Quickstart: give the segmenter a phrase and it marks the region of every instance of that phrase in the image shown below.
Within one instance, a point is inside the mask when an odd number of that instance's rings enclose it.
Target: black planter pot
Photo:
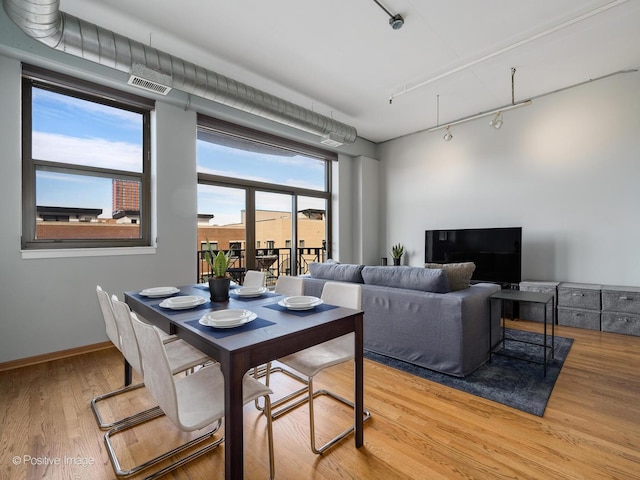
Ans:
[[[401,258],[393,258],[393,265],[395,266],[399,266],[401,263]]]
[[[213,277],[208,280],[210,289],[210,293],[211,301],[216,302],[227,301],[229,298],[230,278],[219,278]]]

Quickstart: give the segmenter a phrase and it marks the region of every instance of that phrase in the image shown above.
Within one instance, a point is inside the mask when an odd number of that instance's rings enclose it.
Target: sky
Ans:
[[[142,118],[140,114],[82,100],[41,89],[33,88],[33,157],[37,159],[120,170],[139,173],[142,169]],[[300,156],[253,152],[197,140],[198,171],[220,175],[312,189],[320,191],[324,190],[324,167],[322,161]],[[103,209],[102,218],[111,218],[111,179],[38,170],[36,185],[37,205]],[[239,223],[244,205],[243,190],[216,187],[198,186],[198,213],[214,214],[213,224]],[[256,209],[290,211],[291,196],[262,193],[256,196]],[[298,208],[324,208],[324,200],[307,198],[299,200]]]

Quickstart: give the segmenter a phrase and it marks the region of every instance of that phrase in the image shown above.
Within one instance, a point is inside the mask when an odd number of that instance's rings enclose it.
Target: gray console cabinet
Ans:
[[[559,325],[569,326],[589,329],[594,330],[601,330],[601,285],[580,283],[563,282],[558,285],[558,309],[557,316]]]
[[[602,286],[602,303],[601,326],[602,331],[640,336],[640,287],[610,286]]]

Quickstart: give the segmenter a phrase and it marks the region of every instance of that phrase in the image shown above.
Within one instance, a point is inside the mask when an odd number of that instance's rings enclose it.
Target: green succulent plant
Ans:
[[[206,240],[206,248],[204,254],[207,262],[214,276],[214,277],[221,278],[225,277],[230,260],[231,250],[226,253],[220,249],[217,254],[207,238]]]
[[[404,247],[399,242],[398,244],[393,246],[392,248],[391,255],[393,258],[401,258],[404,252]]]

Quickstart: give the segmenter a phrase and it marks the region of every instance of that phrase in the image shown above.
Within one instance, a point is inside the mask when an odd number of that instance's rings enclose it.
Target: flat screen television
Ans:
[[[476,266],[472,279],[473,282],[517,283],[521,282],[521,257],[522,227],[510,227],[506,228],[486,228],[442,230],[425,230],[425,263],[441,263],[474,262]]]

